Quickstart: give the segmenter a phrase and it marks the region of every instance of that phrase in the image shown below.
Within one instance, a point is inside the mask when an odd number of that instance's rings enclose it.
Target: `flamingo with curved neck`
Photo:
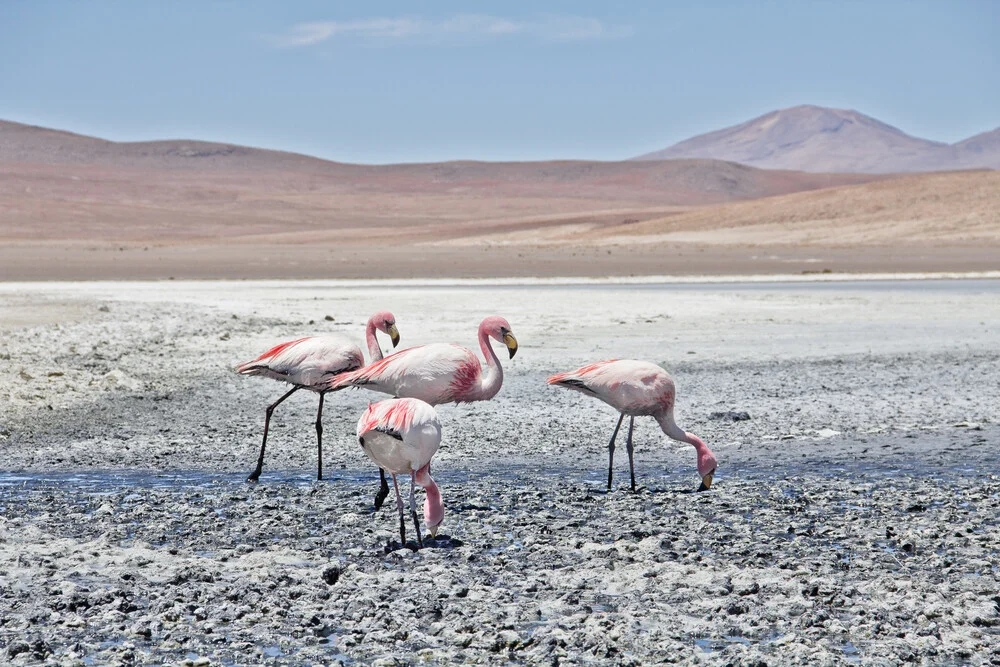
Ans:
[[[330,380],[328,387],[333,390],[351,386],[364,388],[398,397],[417,398],[431,405],[489,400],[499,392],[503,381],[503,372],[490,340],[500,341],[507,347],[510,358],[514,356],[518,348],[509,323],[503,317],[493,316],[484,319],[478,328],[478,337],[485,360],[485,369],[473,351],[467,348],[450,344],[431,344],[402,350],[356,371],[341,374]]]
[[[608,491],[612,489],[612,471],[616,437],[626,414],[630,416],[627,444],[632,492],[636,490],[632,437],[635,416],[653,416],[669,438],[694,445],[697,456],[697,468],[702,481],[699,491],[710,489],[717,466],[716,457],[700,437],[679,428],[674,419],[675,384],[669,374],[659,366],[648,362],[629,360],[610,360],[590,364],[574,371],[553,375],[547,379],[548,384],[566,387],[597,398],[610,405],[621,413],[609,444]]]
[[[322,480],[322,414],[325,395],[331,389],[327,386],[331,377],[363,367],[364,359],[361,350],[355,343],[340,335],[331,334],[301,338],[279,344],[253,360],[238,365],[235,370],[242,375],[261,376],[289,383],[293,387],[266,409],[264,431],[256,468],[248,477],[248,481],[256,482],[261,475],[270,421],[274,409],[291,395],[302,388],[319,394],[319,404],[315,425],[317,436],[317,479]],[[392,312],[380,311],[370,317],[366,326],[366,341],[372,358],[382,359],[382,353],[375,335],[376,329],[390,336],[393,346],[399,343],[399,335]],[[387,494],[388,488],[383,475],[383,485]]]

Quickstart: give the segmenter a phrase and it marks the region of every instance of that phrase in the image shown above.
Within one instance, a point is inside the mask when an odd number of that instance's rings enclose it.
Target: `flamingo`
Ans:
[[[716,457],[702,439],[678,427],[674,419],[675,385],[669,374],[659,366],[648,362],[631,360],[609,360],[589,364],[574,371],[553,375],[546,380],[548,384],[571,388],[604,401],[620,412],[620,417],[610,440],[609,447],[608,492],[612,487],[612,470],[616,437],[626,414],[630,416],[627,444],[632,492],[636,491],[632,438],[635,416],[653,416],[665,434],[675,440],[693,445],[697,453],[697,470],[703,481],[697,491],[705,491],[710,488],[717,465]]]
[[[361,349],[350,340],[340,335],[323,335],[302,338],[277,345],[252,361],[238,365],[235,370],[242,375],[254,375],[267,377],[292,384],[292,388],[266,409],[263,437],[259,456],[255,470],[249,476],[247,481],[256,482],[261,475],[270,420],[274,409],[299,389],[306,389],[319,394],[319,404],[315,426],[317,435],[318,451],[317,479],[322,481],[322,415],[325,393],[332,390],[326,385],[330,378],[342,373],[360,368],[365,364]],[[383,359],[383,355],[376,338],[376,329],[390,336],[393,346],[397,345],[400,339],[393,314],[384,310],[371,315],[366,328],[366,340],[370,355],[373,360]],[[388,494],[387,482],[382,471],[381,478],[384,495]]]
[[[419,483],[426,491],[424,510],[425,523],[433,538],[443,520],[444,508],[439,489],[430,475],[430,460],[439,448],[441,437],[441,426],[435,409],[426,402],[412,398],[385,399],[369,406],[359,419],[357,430],[359,444],[373,462],[392,476],[399,515],[401,544],[406,545],[405,522],[403,504],[396,475],[408,474],[411,482],[409,500],[410,513],[417,536],[418,545],[423,546],[415,505],[414,488]]]
[[[484,319],[478,329],[479,343],[486,361],[485,370],[473,351],[467,348],[450,344],[432,344],[405,349],[358,370],[338,375],[328,381],[328,389],[335,390],[350,386],[361,387],[399,397],[417,398],[433,406],[448,403],[486,401],[496,395],[502,386],[503,374],[498,358],[489,341],[490,337],[505,344],[512,359],[517,351],[517,342],[506,319],[494,315]]]

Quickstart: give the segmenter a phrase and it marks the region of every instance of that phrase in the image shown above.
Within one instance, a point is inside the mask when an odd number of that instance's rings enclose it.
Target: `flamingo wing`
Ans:
[[[435,410],[425,402],[411,398],[385,400],[369,406],[359,420],[357,428],[359,442],[370,459],[384,469],[394,474],[401,474],[419,470],[427,466],[440,444],[441,428]]]
[[[403,350],[361,369],[339,376],[330,382],[330,389],[336,389],[351,386],[362,387],[398,397],[416,398],[433,405],[461,400],[464,391],[476,383],[481,375],[481,366],[475,354],[463,347],[447,344],[433,344]]]
[[[360,348],[349,340],[339,336],[317,336],[298,339],[280,344],[253,360],[237,366],[237,372],[247,375],[259,375],[308,387],[322,387],[330,378],[363,366],[363,358]]]
[[[630,360],[609,360],[590,364],[574,371],[554,375],[548,378],[547,383],[577,390],[600,399],[622,412],[634,415],[655,414],[673,405],[674,395],[674,384],[669,375],[660,367],[649,362]]]

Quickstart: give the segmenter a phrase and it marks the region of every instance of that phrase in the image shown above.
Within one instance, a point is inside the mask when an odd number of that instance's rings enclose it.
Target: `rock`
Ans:
[[[322,578],[324,582],[331,586],[337,583],[341,575],[341,569],[337,566],[329,566],[322,571]]]
[[[718,411],[710,414],[709,418],[713,420],[719,420],[735,422],[750,420],[751,418],[750,414],[745,411]]]

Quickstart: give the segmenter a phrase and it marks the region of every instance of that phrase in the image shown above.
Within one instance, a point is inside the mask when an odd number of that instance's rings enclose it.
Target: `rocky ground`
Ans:
[[[1000,284],[732,288],[341,288],[319,285],[178,283],[171,285],[22,285],[0,290],[0,453],[0,657],[11,664],[290,664],[450,662],[640,664],[663,661],[720,664],[893,664],[901,662],[1000,664],[1000,493],[996,343],[1000,322]],[[263,477],[255,486],[243,481],[254,462],[264,406],[282,392],[276,383],[233,375],[231,366],[281,340],[315,330],[340,331],[360,340],[365,315],[383,304],[395,311],[405,345],[440,339],[472,344],[476,320],[495,311],[507,315],[521,343],[500,395],[490,404],[441,407],[446,440],[433,465],[447,507],[443,533],[420,549],[400,547],[392,502],[376,514],[370,505],[377,479],[351,437],[358,413],[372,394],[346,391],[326,401],[325,481],[315,482],[314,397],[297,395],[277,411]],[[629,494],[624,447],[618,449],[615,490],[605,493],[606,443],[615,420],[610,407],[543,385],[545,374],[609,356],[635,356],[665,363],[679,384],[678,420],[711,444],[721,463],[712,492],[695,494],[694,452],[661,436],[650,419],[636,424],[638,494]]]

